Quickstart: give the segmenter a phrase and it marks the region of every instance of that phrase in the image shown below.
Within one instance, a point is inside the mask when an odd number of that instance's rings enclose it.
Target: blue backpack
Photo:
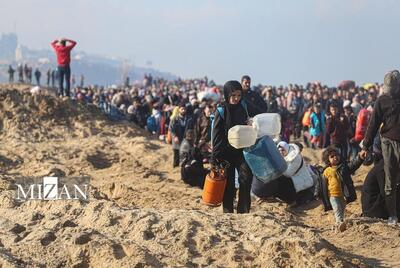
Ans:
[[[147,130],[151,133],[157,132],[158,130],[158,125],[154,116],[149,116],[147,119]]]

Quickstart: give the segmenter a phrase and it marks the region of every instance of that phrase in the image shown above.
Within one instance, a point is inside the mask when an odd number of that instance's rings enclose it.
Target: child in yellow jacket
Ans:
[[[356,199],[356,195],[353,183],[350,174],[360,167],[363,161],[360,157],[355,158],[349,163],[342,161],[341,160],[339,152],[336,148],[330,147],[323,152],[323,159],[327,167],[323,173],[325,180],[329,202],[333,210],[337,226],[340,231],[344,231],[346,229],[346,225],[344,221],[345,210],[346,204],[355,200]]]

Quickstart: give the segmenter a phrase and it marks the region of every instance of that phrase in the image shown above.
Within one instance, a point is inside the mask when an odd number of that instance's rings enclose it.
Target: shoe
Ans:
[[[397,225],[398,221],[398,218],[396,217],[389,217],[388,220],[388,225],[393,226]]]
[[[338,230],[341,232],[344,232],[347,228],[347,226],[345,222],[341,222],[338,226]]]

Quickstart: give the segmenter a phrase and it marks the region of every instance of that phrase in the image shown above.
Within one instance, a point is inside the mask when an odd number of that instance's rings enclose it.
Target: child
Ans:
[[[202,156],[198,148],[194,147],[194,132],[191,128],[186,131],[185,137],[180,146],[180,156],[179,156],[181,168],[181,177],[184,182],[192,186],[203,188],[205,178],[208,171],[204,167],[202,160]]]
[[[323,137],[325,133],[325,113],[321,108],[321,104],[318,103],[313,106],[313,111],[310,116],[310,131],[312,148],[322,148],[323,141]]]
[[[322,180],[322,186],[323,200],[325,207],[325,211],[333,209],[337,227],[339,231],[343,231],[347,228],[344,219],[345,207],[347,203],[355,201],[357,197],[351,176],[361,165],[364,161],[359,157],[357,157],[350,162],[342,161],[339,151],[333,147],[328,147],[323,153],[322,157],[324,162],[327,166],[323,173],[325,180]]]

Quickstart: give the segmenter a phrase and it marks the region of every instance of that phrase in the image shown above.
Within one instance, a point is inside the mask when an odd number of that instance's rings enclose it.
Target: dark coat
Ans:
[[[392,140],[400,141],[400,98],[394,98],[388,95],[384,94],[379,97],[376,102],[374,107],[366,134],[363,143],[364,149],[368,150],[372,145],[375,137],[379,129],[381,136],[385,137]]]
[[[175,144],[174,140],[172,140],[173,149],[175,149],[179,150],[180,144],[183,140],[185,136],[186,131],[189,129],[193,129],[193,121],[191,117],[185,116],[186,117],[177,116],[171,121],[170,125],[170,129],[172,137],[178,137],[179,141],[179,144]]]
[[[268,111],[267,103],[264,100],[257,92],[250,90],[246,93],[243,92],[243,97],[247,104],[248,108],[248,112],[250,117],[253,117],[258,114],[265,113]]]
[[[204,112],[198,119],[196,122],[195,129],[195,144],[200,148],[205,144],[210,142],[211,140],[211,119],[205,116]]]
[[[385,194],[384,187],[385,183],[384,162],[382,158],[370,171],[365,179],[363,187],[361,196],[362,212],[363,216],[375,218],[387,219],[389,215],[388,214],[385,203]],[[400,216],[400,185],[398,184],[396,189],[397,191],[397,212]]]
[[[266,100],[267,108],[267,112],[270,113],[278,113],[279,109],[278,108],[278,104],[275,97],[273,97],[271,98]]]
[[[334,117],[331,117],[326,120],[326,130],[330,137],[331,144],[346,144],[348,140],[348,131],[350,127],[350,125],[348,119],[344,114],[341,114]],[[342,116],[343,120],[340,120]]]
[[[221,115],[217,110],[214,115],[212,137],[212,161],[225,160],[230,162],[234,159],[241,158],[243,157],[243,149],[236,149],[229,144],[227,134],[227,130],[236,125],[246,125],[247,118],[247,114],[246,110],[241,106],[243,105],[238,105],[232,115],[232,119],[231,123],[228,127],[225,122],[226,118],[226,107],[223,107],[224,111],[223,114],[225,115],[224,118]]]
[[[203,188],[205,178],[209,170],[205,169],[202,161],[202,157],[198,149],[191,146],[188,141],[184,140],[181,145],[180,152],[181,178],[185,183],[195,187]]]
[[[346,203],[354,202],[357,198],[357,197],[353,182],[351,176],[361,165],[364,161],[358,156],[349,162],[342,162],[338,167],[336,172],[340,180]],[[325,177],[320,182],[321,191],[322,199],[324,206],[325,211],[333,210],[330,202],[328,192],[328,188]]]

